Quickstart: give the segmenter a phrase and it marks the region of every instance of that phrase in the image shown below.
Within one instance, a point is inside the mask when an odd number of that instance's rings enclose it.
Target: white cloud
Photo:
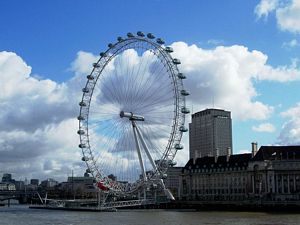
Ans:
[[[259,18],[263,17],[267,17],[269,13],[274,12],[275,12],[276,17],[278,26],[282,30],[291,32],[295,33],[299,33],[300,31],[300,0],[290,0],[286,1],[282,0],[261,0],[261,2],[257,5],[255,9],[255,13],[258,17]]]
[[[26,64],[23,59],[13,52],[0,52],[0,78],[6,82],[0,82],[1,93],[0,94],[0,142],[3,146],[0,150],[0,167],[17,174],[21,176],[25,174],[29,177],[45,178],[45,173],[60,180],[73,166],[76,171],[78,160],[75,160],[74,155],[77,155],[80,161],[80,153],[76,147],[78,140],[76,133],[78,122],[74,119],[78,112],[78,105],[80,90],[76,88],[77,83],[81,83],[79,78],[75,77],[68,82],[59,84],[48,79],[35,78],[31,74],[31,67]],[[49,170],[51,164],[54,170]],[[43,164],[48,165],[44,168]],[[47,171],[43,169],[47,167]]]
[[[293,0],[289,3],[287,4],[282,7],[279,7],[276,11],[276,15],[278,24],[280,28],[280,29],[292,32],[299,33],[300,31],[300,0]]]
[[[274,125],[270,123],[263,123],[257,126],[253,126],[252,129],[253,131],[260,132],[264,132],[271,133],[275,132],[276,129]]]
[[[281,113],[282,117],[287,119],[287,122],[285,122],[278,138],[278,143],[284,145],[299,145],[300,143],[300,104],[299,102],[296,106],[289,109]]]
[[[97,62],[99,57],[88,52],[83,51],[79,51],[76,58],[71,64],[71,70],[75,72],[76,75],[80,74],[80,75],[84,74],[89,75],[92,69],[92,64],[96,62]]]
[[[267,17],[269,13],[275,10],[278,4],[278,0],[261,0],[261,1],[255,8],[255,12],[259,18],[264,17],[264,16]]]
[[[224,40],[214,39],[209,39],[207,42],[207,44],[217,46],[215,45],[219,45],[224,44]]]
[[[188,104],[190,107],[192,104],[195,111],[214,106],[218,107],[233,111],[233,118],[238,119],[265,119],[269,117],[273,111],[273,107],[257,100],[258,93],[256,91],[254,85],[254,80],[269,80],[283,82],[300,79],[300,71],[296,69],[295,62],[290,66],[284,66],[275,68],[267,64],[268,56],[257,50],[249,51],[247,47],[237,45],[228,47],[220,46],[211,50],[206,50],[194,45],[188,45],[183,42],[177,42],[172,45],[175,51],[174,56],[178,57],[183,62],[180,66],[181,71],[187,75],[187,80],[185,80],[185,86],[191,93]]]
[[[283,47],[288,48],[293,48],[299,46],[300,46],[300,43],[295,39],[290,40],[292,41],[286,42],[283,43]]]
[[[73,169],[78,174],[82,173],[85,167],[81,161],[81,151],[77,148],[79,140],[77,133],[78,122],[75,118],[79,111],[78,103],[82,95],[81,90],[85,86],[86,75],[90,73],[92,63],[97,60],[97,56],[87,52],[80,51],[71,66],[71,70],[74,71],[75,76],[66,83],[58,83],[52,80],[33,77],[31,73],[31,67],[26,64],[20,56],[10,52],[0,52],[0,79],[7,81],[0,83],[1,92],[0,97],[0,142],[2,146],[1,150],[0,166],[21,176],[36,177],[41,178],[52,177],[62,180]],[[275,68],[267,64],[267,56],[261,52],[254,50],[250,51],[247,47],[237,45],[228,47],[220,46],[210,50],[206,50],[199,47],[181,42],[171,44],[176,52],[172,53],[181,60],[180,70],[186,74],[185,88],[192,93],[188,98],[188,106],[194,105],[194,110],[201,110],[207,107],[211,107],[213,99],[216,107],[224,108],[233,112],[233,118],[242,120],[251,119],[259,120],[268,118],[273,111],[273,107],[256,99],[258,95],[253,82],[257,81],[272,80],[282,82],[293,80],[299,80],[300,75],[295,61],[289,66]],[[180,151],[176,157],[179,165],[184,165],[188,158],[188,135],[184,136],[183,142],[186,150]],[[131,59],[139,60],[131,53]],[[115,63],[121,63],[121,59]],[[117,69],[113,67],[109,70]],[[149,70],[154,69],[150,66]]]

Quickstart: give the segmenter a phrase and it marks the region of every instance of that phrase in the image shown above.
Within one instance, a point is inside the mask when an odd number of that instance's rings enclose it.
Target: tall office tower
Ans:
[[[219,109],[207,109],[202,111],[192,114],[192,121],[189,125],[189,136],[190,154],[190,158],[194,158],[194,159],[206,156],[232,155],[232,131],[231,112]]]

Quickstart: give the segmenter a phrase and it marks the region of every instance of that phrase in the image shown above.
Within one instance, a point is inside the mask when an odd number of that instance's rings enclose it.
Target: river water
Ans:
[[[209,211],[211,212],[164,210],[130,210],[114,212],[83,212],[61,211],[34,209],[30,209],[26,206],[18,205],[14,205],[9,208],[7,207],[0,207],[0,225],[300,225],[300,214],[263,213],[259,212],[231,212]]]

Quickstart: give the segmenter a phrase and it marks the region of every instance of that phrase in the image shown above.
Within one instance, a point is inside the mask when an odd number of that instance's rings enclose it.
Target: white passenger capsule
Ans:
[[[187,132],[189,130],[184,126],[180,126],[179,129],[179,131],[183,132]]]
[[[79,144],[79,146],[77,147],[82,148],[86,148],[86,145],[84,144]]]
[[[88,161],[90,159],[88,157],[84,156],[83,158],[82,156],[82,161]]]
[[[139,31],[137,33],[138,36],[143,37],[145,36],[143,32]]]
[[[190,95],[190,93],[189,92],[185,90],[181,90],[181,95],[186,96]]]
[[[154,39],[155,37],[152,33],[148,33],[147,36],[149,39]]]
[[[77,134],[81,135],[85,134],[85,131],[83,130],[79,130],[78,129]]]
[[[82,89],[82,92],[85,93],[89,93],[89,89],[86,87]]]
[[[90,75],[88,75],[87,78],[89,80],[94,80],[94,76]]]
[[[181,110],[181,112],[185,114],[189,114],[190,112],[190,110],[188,108],[184,107],[182,107]]]
[[[133,38],[135,36],[133,34],[129,32],[128,34],[127,32],[127,37],[129,38]]]
[[[81,101],[79,104],[79,106],[85,107],[87,104],[85,102]]]
[[[180,60],[176,58],[175,58],[172,60],[174,64],[177,64],[175,65],[181,64]]]
[[[174,166],[178,163],[176,161],[170,160],[168,162],[170,166]]]
[[[108,55],[104,52],[101,52],[99,55],[102,57],[106,57]],[[111,47],[114,45],[110,44],[107,46],[113,45]]]
[[[179,144],[175,144],[175,146],[174,146],[176,150],[182,150],[183,149],[183,145]]]
[[[179,79],[186,79],[186,76],[182,73],[178,73],[177,76]]]
[[[156,42],[159,44],[161,44],[161,45],[165,43],[164,40],[160,39],[162,38],[157,38]]]
[[[84,117],[80,115],[76,118],[80,121],[84,120]]]
[[[95,68],[99,68],[101,66],[97,63],[93,63],[93,67]]]
[[[173,48],[168,46],[169,47],[165,47],[165,51],[169,53],[172,53],[173,52]]]
[[[167,174],[161,174],[161,179],[166,179],[167,178]]]

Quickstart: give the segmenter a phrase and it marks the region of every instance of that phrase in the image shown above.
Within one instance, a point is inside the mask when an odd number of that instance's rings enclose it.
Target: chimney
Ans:
[[[217,147],[215,150],[215,163],[217,163],[217,161],[219,154],[219,149]]]
[[[252,156],[253,158],[256,154],[258,150],[258,149],[257,145],[258,146],[257,142],[253,142],[251,143],[252,147]]]
[[[229,146],[227,149],[227,158],[226,159],[228,163],[230,158],[231,152],[231,148]]]

